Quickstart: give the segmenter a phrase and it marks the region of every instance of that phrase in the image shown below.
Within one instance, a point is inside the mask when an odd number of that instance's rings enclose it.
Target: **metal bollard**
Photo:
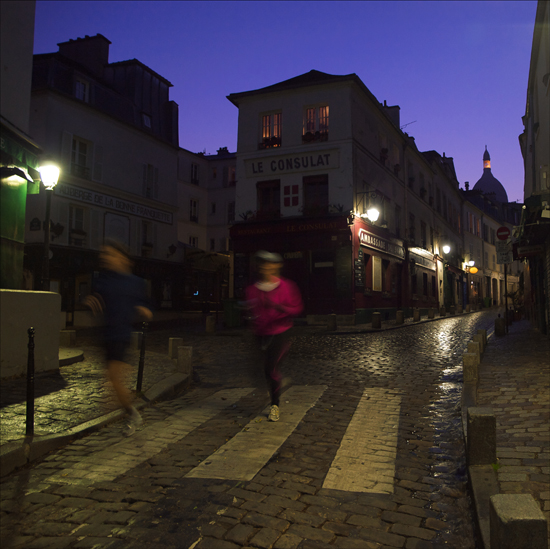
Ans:
[[[28,330],[28,352],[27,375],[27,387],[26,418],[26,436],[34,436],[34,378],[35,374],[34,353],[34,349],[35,345],[34,340],[35,329],[31,326]]]
[[[145,351],[145,347],[146,333],[148,326],[148,322],[143,322],[142,327],[142,331],[140,355],[137,380],[136,391],[141,393],[144,367]]]

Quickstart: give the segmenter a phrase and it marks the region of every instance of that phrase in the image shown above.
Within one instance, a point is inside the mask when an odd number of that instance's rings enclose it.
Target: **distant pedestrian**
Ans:
[[[92,294],[83,299],[83,304],[91,308],[94,315],[104,313],[104,341],[106,357],[106,372],[119,401],[129,415],[128,424],[125,434],[131,436],[142,422],[140,414],[132,404],[132,394],[125,386],[124,381],[130,367],[126,360],[126,354],[130,344],[132,331],[132,323],[137,315],[146,321],[152,320],[152,313],[147,304],[145,281],[132,274],[132,262],[128,251],[124,245],[114,240],[107,240],[101,250],[99,257],[102,270],[92,288]]]
[[[261,251],[254,256],[257,263],[258,281],[246,289],[247,306],[252,314],[253,322],[253,329],[264,358],[264,370],[271,398],[270,421],[278,421],[281,384],[280,362],[287,352],[290,346],[290,341],[288,331],[293,325],[292,317],[297,316],[303,309],[302,299],[298,289],[294,282],[280,276],[283,260],[279,254]]]

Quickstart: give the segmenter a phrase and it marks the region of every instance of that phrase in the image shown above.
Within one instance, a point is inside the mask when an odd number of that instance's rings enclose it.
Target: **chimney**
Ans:
[[[83,38],[72,39],[67,42],[58,43],[59,51],[61,55],[85,66],[95,75],[99,77],[103,76],[104,67],[109,63],[109,45],[112,43],[102,35],[98,34],[92,37],[87,35]]]
[[[465,183],[465,190],[468,191],[469,191],[469,183],[467,180]]]
[[[383,110],[388,116],[393,123],[399,128],[400,128],[400,108],[398,105],[392,106],[388,106],[386,102],[386,100],[384,100]]]

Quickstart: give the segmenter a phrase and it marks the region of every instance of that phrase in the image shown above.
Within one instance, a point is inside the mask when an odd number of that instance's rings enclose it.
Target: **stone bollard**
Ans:
[[[183,344],[183,338],[169,338],[169,355],[171,359],[177,359],[178,357],[178,347],[182,346]]]
[[[60,340],[59,345],[66,347],[74,347],[76,343],[76,330],[60,330]]]
[[[467,460],[469,466],[480,465],[488,465],[496,463],[496,419],[492,409],[488,407],[470,407],[467,411]]]
[[[402,310],[398,310],[397,312],[396,310],[396,324],[398,325],[402,325],[404,322],[404,313]]]
[[[334,314],[331,314],[327,315],[327,330],[330,331],[336,331],[337,329],[337,315],[333,313]]]
[[[457,310],[457,314],[461,314],[463,313],[463,309],[462,305],[458,305]]]
[[[474,342],[478,342],[480,346],[480,353],[482,356],[485,350],[485,344],[483,335],[479,334],[475,334],[472,339]]]
[[[191,375],[192,371],[192,356],[193,346],[179,346],[177,349],[177,367],[178,371],[184,374]]]
[[[483,339],[484,346],[484,350],[487,346],[487,330],[485,329],[478,329],[477,332],[477,334],[482,335]]]
[[[381,329],[381,313],[379,312],[373,312],[372,315],[372,328],[375,329]]]
[[[434,319],[435,314],[435,310],[434,308],[430,308],[428,311],[428,319]]]
[[[132,332],[131,337],[131,348],[133,349],[137,349],[139,350],[141,348],[142,332]]]
[[[211,315],[210,315],[206,317],[206,333],[211,334],[215,333],[216,329],[216,321],[215,316]]]
[[[474,354],[478,355],[478,363],[479,363],[481,356],[481,344],[476,341],[472,341],[468,343],[468,348],[467,350],[468,354]]]
[[[490,496],[490,549],[548,549],[548,525],[546,519],[539,506],[531,494],[498,494]]]
[[[454,315],[456,310],[455,306],[453,305],[451,306],[450,307],[450,315]]]
[[[470,304],[468,304],[467,303],[466,308],[465,312],[467,313],[470,313],[470,308],[471,310]]]
[[[500,337],[505,336],[506,334],[506,327],[504,318],[501,318],[500,315],[499,316],[495,321],[495,328],[494,332],[495,336]]]
[[[440,310],[440,317],[445,317],[446,315],[446,311],[445,307],[441,307]]]
[[[413,321],[415,322],[419,322],[420,320],[420,312],[418,308],[415,308],[413,311]]]
[[[480,362],[480,357],[478,353],[465,353],[463,356],[463,379],[464,383],[470,382],[477,383],[478,379],[478,370]]]

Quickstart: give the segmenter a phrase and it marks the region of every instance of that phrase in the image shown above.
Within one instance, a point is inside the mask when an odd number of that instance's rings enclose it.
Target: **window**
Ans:
[[[431,281],[431,296],[433,297],[437,297],[437,293],[436,295],[437,290],[436,281],[436,277],[433,275],[432,274]]]
[[[495,246],[496,232],[495,230],[491,228],[490,231],[490,243]]]
[[[90,168],[89,168],[91,153],[91,144],[88,143],[74,136],[72,140],[71,159],[71,174],[86,179],[90,179]]]
[[[234,166],[229,166],[229,179],[228,183],[229,187],[232,187],[236,185],[236,167]]]
[[[420,235],[421,241],[421,247],[425,249],[427,249],[427,227],[425,222],[421,221],[421,231]]]
[[[395,224],[395,234],[397,238],[400,238],[401,228],[401,207],[399,206],[395,206],[394,214],[395,218],[394,220]]]
[[[287,185],[283,187],[284,203],[284,207],[297,206],[299,203],[299,185]]]
[[[228,225],[234,222],[235,220],[235,202],[229,202],[227,212]]]
[[[429,249],[433,254],[434,250],[434,232],[433,227],[430,227],[430,247]]]
[[[482,226],[482,230],[483,238],[487,243],[489,240],[489,227],[485,224],[483,222]]]
[[[257,182],[257,216],[260,218],[275,218],[280,216],[280,180],[273,180],[269,181]]]
[[[273,114],[262,115],[262,138],[259,147],[260,149],[264,149],[276,147],[281,147],[282,129],[282,113],[273,113]]]
[[[318,176],[307,176],[303,177],[304,209],[304,215],[318,215],[328,213],[328,175],[322,175]]]
[[[190,211],[189,209],[190,215],[190,221],[193,222],[198,223],[198,201],[193,199],[190,199]]]
[[[198,164],[192,162],[191,167],[191,183],[197,185],[199,184],[199,168]]]
[[[79,78],[77,78],[75,84],[75,97],[80,100],[84,102],[89,102],[89,82]]]
[[[493,270],[496,270],[496,258],[494,253],[492,256],[492,266]]]
[[[191,247],[198,248],[198,237],[194,236],[189,236],[189,244]]]
[[[303,133],[303,142],[325,141],[328,139],[329,121],[329,105],[313,107],[305,109]]]
[[[412,245],[414,246],[416,241],[415,234],[415,218],[414,214],[410,213],[409,216],[409,239]]]
[[[155,199],[158,197],[158,168],[150,164],[143,164],[143,195],[148,198]]]
[[[84,229],[84,209],[71,204],[69,210],[69,245],[77,246],[81,247],[85,246],[86,237],[86,233]]]

